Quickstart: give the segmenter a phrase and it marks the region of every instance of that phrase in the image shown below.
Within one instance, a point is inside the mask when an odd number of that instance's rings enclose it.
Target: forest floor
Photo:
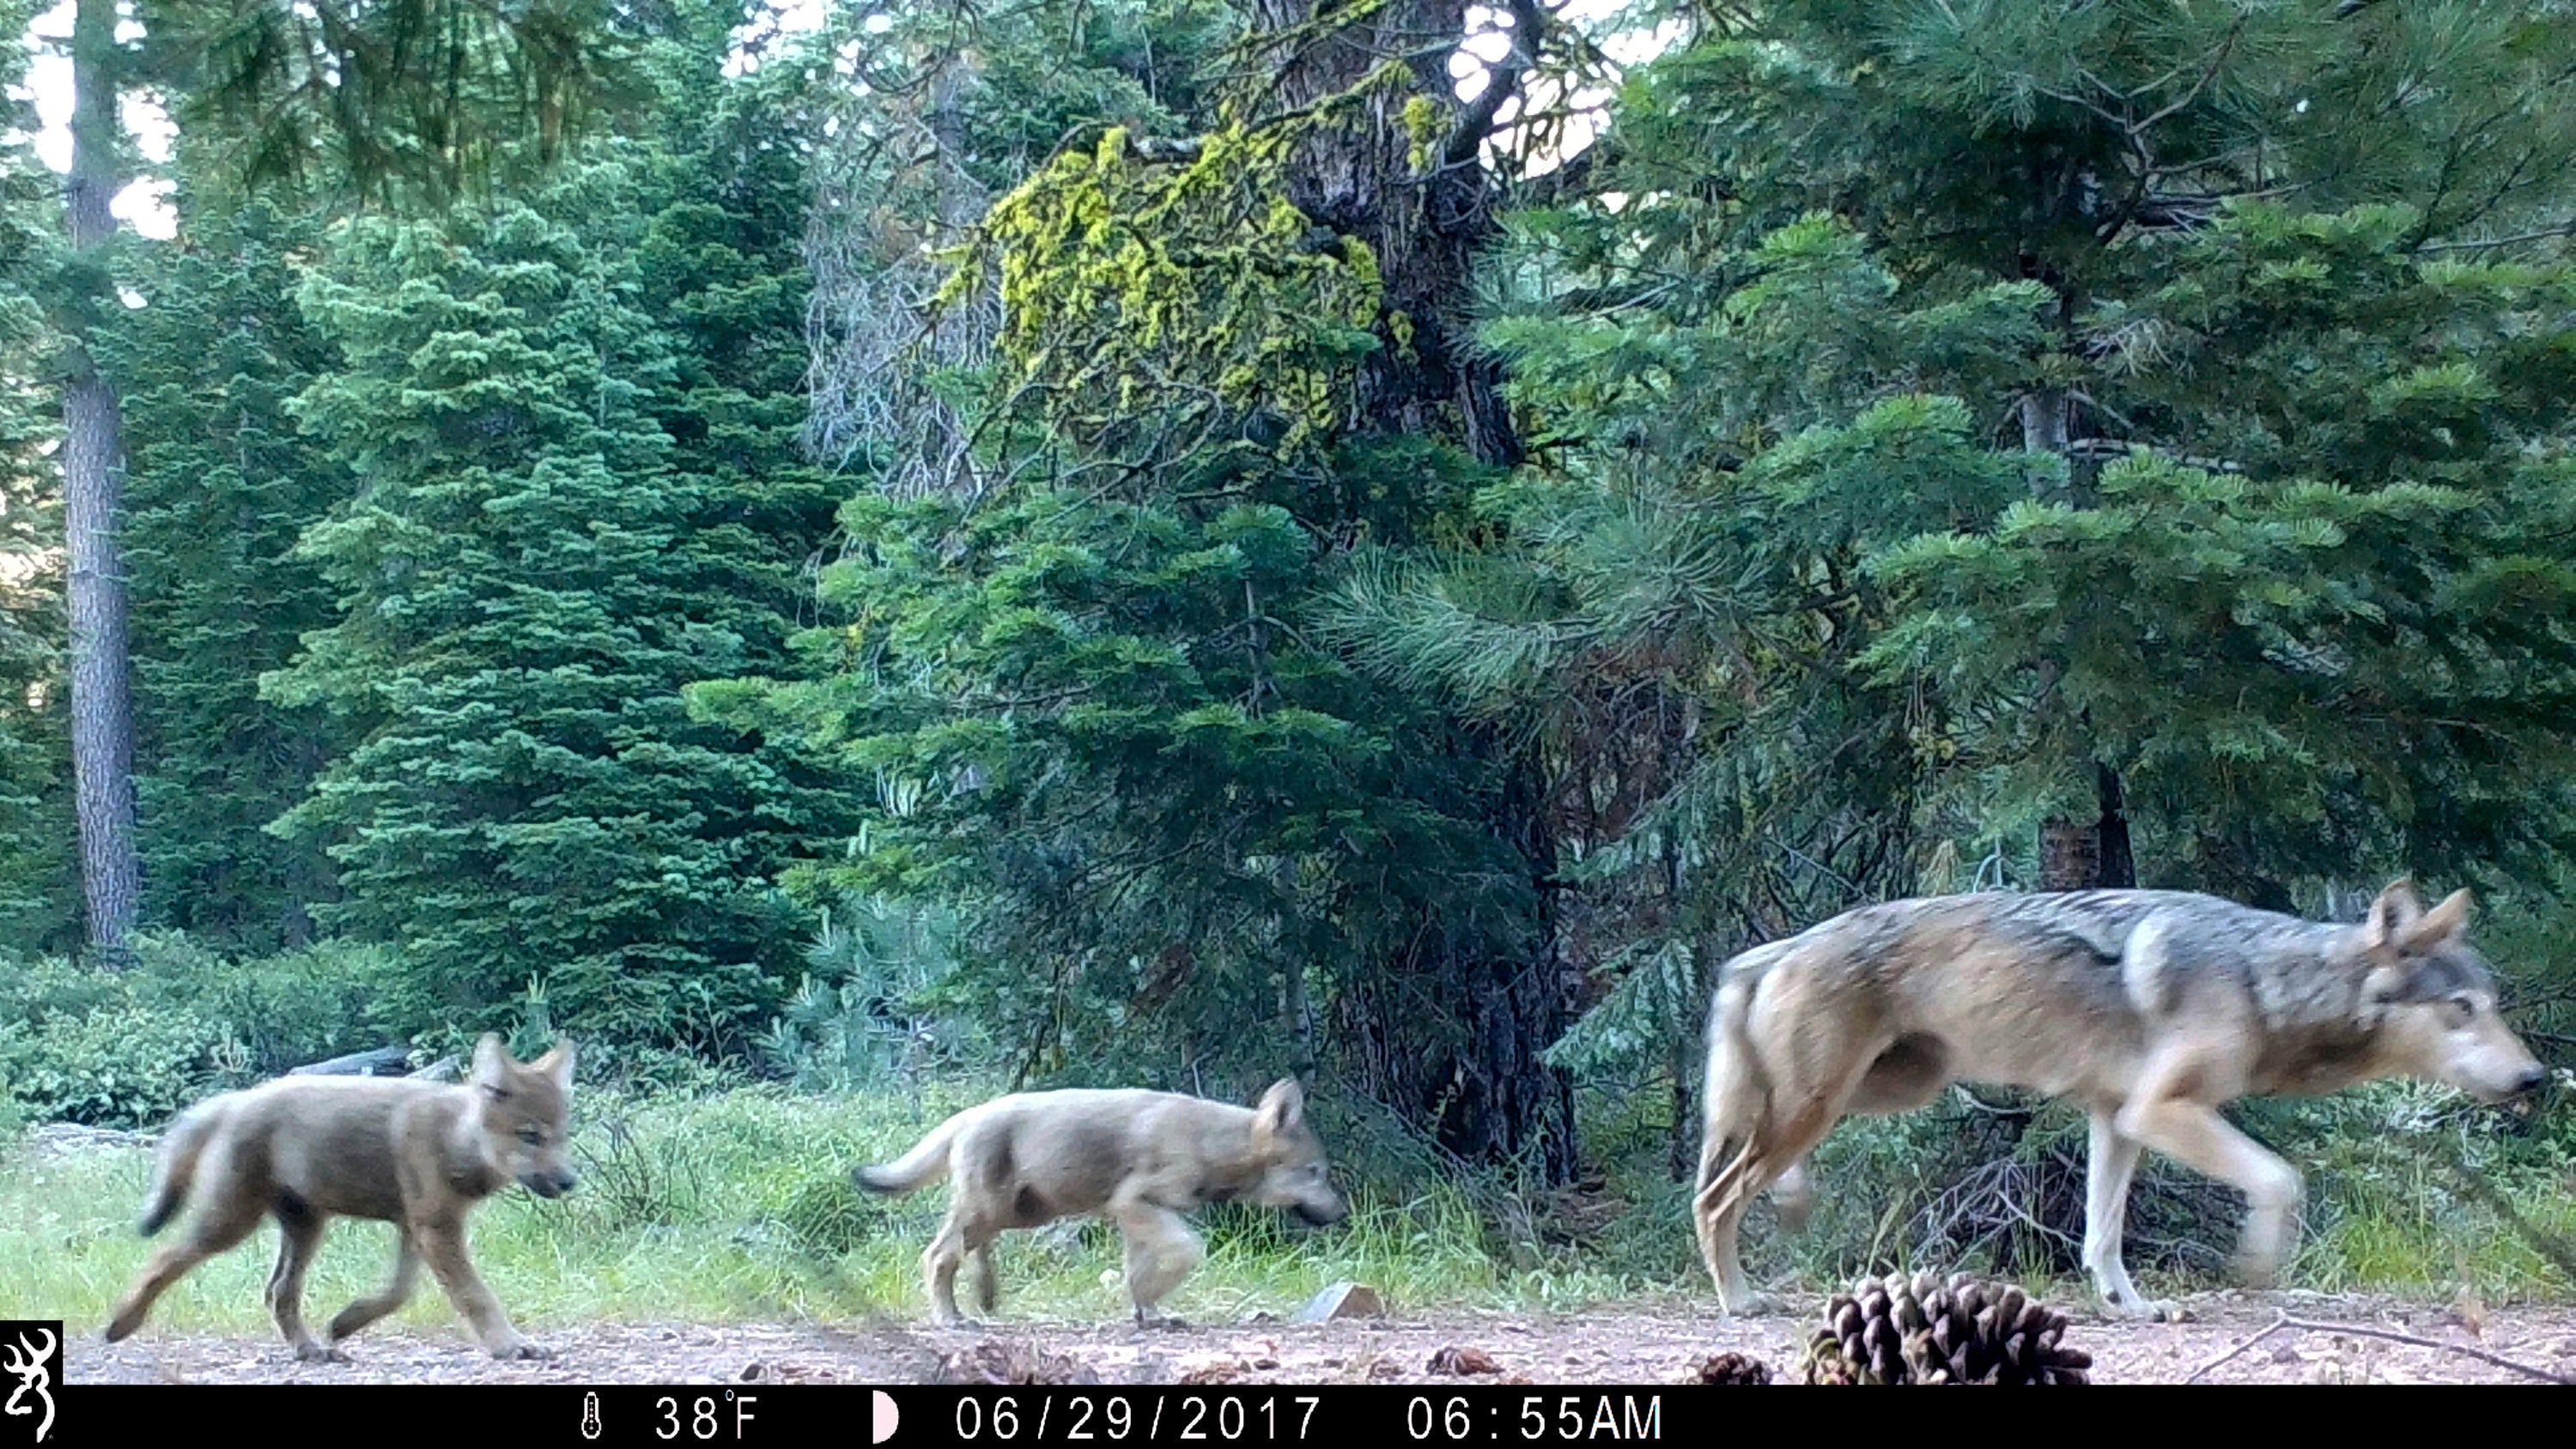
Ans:
[[[882,1322],[825,1326],[604,1324],[537,1335],[557,1356],[544,1362],[502,1364],[483,1355],[461,1334],[402,1330],[352,1339],[350,1365],[301,1365],[273,1338],[163,1334],[148,1326],[138,1338],[111,1347],[91,1333],[71,1336],[66,1383],[914,1383],[939,1381],[944,1360],[1009,1361],[1053,1381],[1117,1384],[1212,1383],[1454,1382],[1429,1371],[1434,1353],[1451,1346],[1481,1349],[1501,1372],[1463,1381],[1552,1384],[1687,1383],[1706,1356],[1731,1349],[1766,1361],[1778,1382],[1795,1382],[1799,1351],[1822,1300],[1796,1315],[1735,1320],[1605,1309],[1562,1315],[1450,1312],[1294,1326],[1262,1323],[1141,1331],[1122,1325],[1006,1320],[982,1329],[941,1330]],[[2096,1383],[2179,1382],[2253,1338],[2253,1343],[2203,1374],[2205,1381],[2294,1383],[2533,1382],[2532,1378],[2457,1350],[2474,1348],[2576,1381],[2576,1314],[2561,1306],[2458,1310],[2383,1298],[2219,1291],[2185,1298],[2186,1322],[2135,1324],[2079,1314],[2065,1341],[2094,1355]],[[2381,1329],[2445,1345],[2431,1348],[2327,1329],[2262,1331],[2281,1316]]]

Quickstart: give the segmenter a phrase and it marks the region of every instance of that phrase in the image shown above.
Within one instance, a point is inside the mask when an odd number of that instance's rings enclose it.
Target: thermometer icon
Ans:
[[[580,1431],[585,1439],[596,1440],[600,1435],[602,1428],[598,1401],[595,1391],[586,1392]]]

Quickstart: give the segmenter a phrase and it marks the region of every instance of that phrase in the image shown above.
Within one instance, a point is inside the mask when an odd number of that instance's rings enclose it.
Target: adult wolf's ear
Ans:
[[[506,1090],[510,1060],[499,1033],[487,1032],[478,1041],[473,1055],[470,1079],[473,1084],[489,1091],[497,1092]]]
[[[1303,1095],[1301,1086],[1293,1079],[1282,1079],[1267,1089],[1258,1106],[1255,1127],[1256,1132],[1266,1135],[1275,1135],[1295,1128],[1303,1122]]]
[[[2458,937],[2465,931],[2474,906],[2470,891],[2464,888],[2454,892],[2440,903],[2420,916],[2405,932],[2402,944],[2410,949],[2425,950]]]
[[[556,1045],[530,1065],[532,1069],[551,1078],[558,1090],[567,1092],[571,1089],[577,1049],[571,1040],[559,1040]]]
[[[2373,903],[2367,921],[2367,941],[2370,946],[2402,945],[2425,914],[2424,910],[2410,880],[2401,878],[2388,886]]]

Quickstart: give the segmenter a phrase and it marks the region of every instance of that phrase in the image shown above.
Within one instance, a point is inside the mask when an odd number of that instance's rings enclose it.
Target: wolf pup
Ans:
[[[1179,1215],[1205,1202],[1239,1201],[1290,1209],[1312,1225],[1341,1221],[1347,1210],[1330,1186],[1322,1145],[1305,1120],[1302,1090],[1294,1080],[1281,1080],[1251,1109],[1185,1095],[1141,1090],[1061,1090],[1008,1095],[960,1112],[940,1125],[894,1164],[857,1168],[855,1182],[880,1193],[910,1193],[947,1172],[952,1194],[946,1221],[921,1259],[935,1323],[963,1324],[953,1293],[957,1271],[971,1257],[978,1303],[989,1314],[1000,1296],[988,1246],[1002,1230],[1036,1227],[1062,1217],[1093,1213],[1116,1223],[1123,1241],[1125,1281],[1138,1325],[1181,1326],[1153,1307],[1203,1259],[1204,1246]]]
[[[199,1263],[240,1243],[267,1213],[276,1216],[282,1241],[265,1296],[278,1327],[300,1360],[347,1361],[337,1343],[398,1309],[410,1298],[423,1260],[486,1350],[501,1359],[551,1356],[516,1332],[467,1255],[463,1220],[474,1205],[515,1179],[542,1198],[557,1198],[577,1183],[563,1156],[575,1048],[563,1041],[529,1065],[513,1061],[496,1033],[479,1040],[468,1082],[454,1086],[402,1078],[288,1077],[209,1099],[179,1115],[163,1139],[139,1231],[156,1234],[187,1204],[197,1210],[185,1236],[161,1248],[119,1303],[104,1336],[112,1343],[133,1334],[158,1296]],[[395,1223],[399,1239],[392,1281],[381,1293],[349,1304],[329,1323],[329,1348],[310,1335],[300,1313],[304,1277],[333,1214]]]
[[[2125,1272],[2121,1251],[2126,1194],[2144,1146],[2243,1190],[2251,1207],[2237,1262],[2248,1281],[2267,1283],[2285,1255],[2304,1193],[2298,1172],[2222,1119],[2221,1106],[2249,1094],[2314,1095],[2386,1077],[2430,1078],[2494,1103],[2540,1088],[2548,1074],[2499,1016],[2488,965],[2465,938],[2471,896],[2461,890],[2428,911],[2404,881],[2389,886],[2359,925],[2315,923],[2198,894],[2140,890],[1968,894],[1865,906],[1738,956],[1721,968],[1708,1028],[1703,1149],[1693,1213],[1702,1257],[1727,1313],[1759,1309],[1738,1258],[1738,1228],[1754,1197],[1780,1179],[1784,1223],[1804,1217],[1809,1191],[1802,1160],[1845,1115],[1887,1115],[1923,1107],[1954,1080],[2023,1087],[2081,1104],[2091,1116],[2084,1262],[2111,1308],[2127,1317],[2167,1317],[2172,1305],[2142,1299]]]

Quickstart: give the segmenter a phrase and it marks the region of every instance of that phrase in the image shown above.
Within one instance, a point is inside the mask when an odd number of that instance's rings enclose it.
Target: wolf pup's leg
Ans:
[[[137,1329],[158,1297],[198,1264],[235,1246],[251,1233],[268,1207],[228,1161],[210,1163],[200,1175],[195,1199],[204,1205],[198,1218],[180,1239],[159,1249],[116,1307],[104,1336],[109,1343],[123,1340]]]
[[[420,1253],[409,1231],[398,1223],[396,1227],[398,1248],[393,1277],[386,1288],[376,1295],[354,1301],[333,1318],[328,1329],[329,1338],[336,1344],[404,1306],[414,1292],[421,1263]]]
[[[1204,1260],[1204,1245],[1177,1213],[1146,1202],[1130,1202],[1112,1208],[1123,1242],[1125,1279],[1139,1327],[1187,1328],[1186,1322],[1162,1313],[1155,1305]]]
[[[977,1260],[979,1297],[990,1265],[986,1250],[998,1230],[975,1213],[971,1191],[952,1191],[951,1205],[941,1229],[921,1258],[933,1323],[942,1326],[963,1326],[972,1323],[958,1308],[955,1293],[956,1275],[970,1258]]]
[[[997,1312],[999,1299],[998,1278],[991,1255],[991,1244],[988,1242],[975,1248],[969,1255],[969,1264],[976,1301],[981,1312],[990,1315]]]
[[[2111,1113],[2096,1110],[2090,1114],[2086,1218],[2082,1258],[2107,1303],[2121,1316],[2161,1320],[2171,1316],[2175,1305],[2165,1300],[2148,1300],[2138,1293],[2126,1272],[2122,1258],[2126,1199],[2144,1145],[2118,1132]]]
[[[280,1228],[279,1252],[266,1290],[267,1302],[280,1333],[292,1347],[299,1361],[346,1361],[346,1355],[315,1341],[302,1319],[301,1304],[306,1272],[327,1230],[329,1217],[296,1199],[282,1196],[273,1211]]]
[[[483,1347],[497,1359],[545,1359],[552,1353],[519,1334],[512,1326],[497,1299],[480,1278],[467,1253],[461,1216],[442,1215],[412,1222],[408,1227],[431,1271],[458,1312],[465,1318]]]

